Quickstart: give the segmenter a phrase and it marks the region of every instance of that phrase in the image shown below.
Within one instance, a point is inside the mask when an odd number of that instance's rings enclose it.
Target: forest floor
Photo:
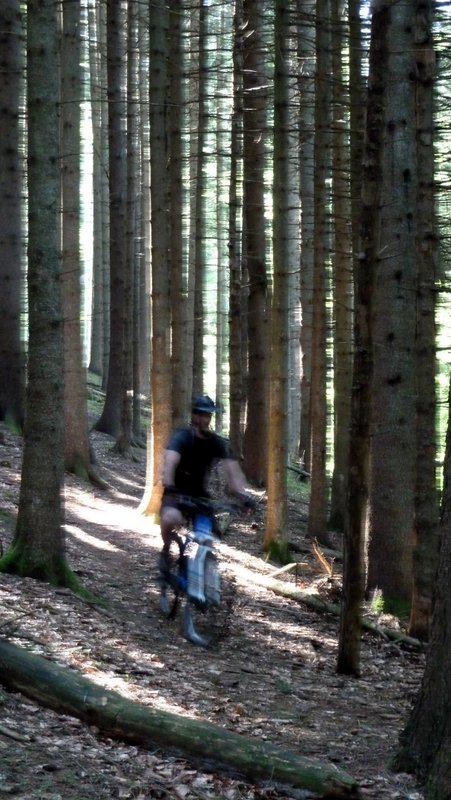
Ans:
[[[137,512],[145,481],[145,452],[139,450],[136,462],[116,454],[111,437],[91,434],[101,476],[109,483],[109,490],[99,490],[70,475],[65,484],[66,527],[68,560],[86,587],[107,601],[105,606],[90,605],[69,592],[33,580],[0,574],[0,635],[47,658],[77,670],[95,682],[155,708],[211,722],[237,732],[343,768],[357,780],[363,800],[420,800],[424,796],[409,775],[392,773],[389,764],[420,682],[425,659],[422,653],[373,634],[363,635],[361,679],[336,674],[338,619],[259,587],[251,576],[269,575],[278,567],[265,559],[262,549],[264,506],[252,517],[234,519],[221,544],[221,560],[235,577],[237,594],[230,626],[215,647],[203,651],[184,640],[177,620],[169,624],[159,613],[156,563],[160,546],[159,529]],[[255,785],[219,771],[203,771],[188,761],[157,748],[147,749],[111,740],[75,718],[55,713],[20,695],[0,688],[0,796],[26,800],[154,800],[275,800],[300,797],[300,793],[265,784]],[[21,438],[0,425],[0,538],[4,551],[10,543],[18,503],[21,455]],[[336,580],[327,579],[317,558],[308,551],[302,555],[297,580],[302,590],[330,595],[339,591],[339,563]],[[290,500],[290,541],[305,545],[306,506],[301,497]],[[294,580],[291,572],[284,579]]]

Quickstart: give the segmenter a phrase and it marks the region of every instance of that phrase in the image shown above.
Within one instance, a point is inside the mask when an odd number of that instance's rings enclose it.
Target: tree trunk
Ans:
[[[205,335],[206,329],[206,317],[208,313],[207,292],[208,251],[207,200],[209,185],[208,174],[209,160],[207,154],[207,144],[209,136],[209,115],[208,108],[211,73],[208,57],[207,45],[211,12],[207,0],[201,0],[199,7],[198,54],[198,105],[196,169],[195,199],[194,272],[194,341],[193,364],[193,393],[197,394],[204,391],[204,383],[207,363]]]
[[[314,249],[314,262],[312,312],[312,359],[310,409],[311,431],[311,488],[308,527],[309,535],[324,544],[328,545],[327,524],[328,498],[326,468],[326,438],[327,416],[326,383],[327,336],[326,299],[326,264],[329,258],[329,239],[330,231],[329,218],[330,198],[327,183],[330,167],[330,150],[331,138],[330,129],[331,89],[330,66],[330,11],[329,0],[317,0],[316,13],[316,37],[317,65],[315,95],[315,142]]]
[[[91,463],[88,426],[86,380],[86,371],[83,364],[81,313],[80,200],[80,126],[81,81],[80,68],[81,56],[80,5],[72,2],[63,4],[63,26],[61,72],[61,134],[62,206],[62,289],[64,320],[64,418],[65,440],[65,468],[81,477],[88,477],[91,473]]]
[[[263,15],[260,0],[243,0],[243,25],[249,33],[244,37],[243,70],[243,259],[249,278],[248,317],[247,329],[248,347],[247,417],[243,444],[244,470],[249,480],[259,486],[264,485],[266,474],[268,407],[267,355],[268,351],[268,324],[266,258],[266,239],[264,194],[265,186],[264,178],[267,131],[266,107],[267,103],[267,83],[263,37]]]
[[[150,5],[149,43],[151,56],[149,81],[151,165],[152,276],[152,353],[151,376],[151,401],[152,419],[148,431],[146,489],[140,508],[143,513],[152,514],[157,512],[160,504],[162,487],[161,480],[161,468],[164,449],[171,430],[172,403],[170,359],[171,355],[170,324],[170,292],[168,263],[169,251],[167,144],[166,129],[166,109],[168,97],[168,9],[163,0]]]
[[[110,263],[110,329],[108,375],[105,402],[101,416],[94,427],[98,430],[116,437],[120,434],[121,420],[122,396],[124,389],[124,340],[125,310],[124,299],[126,256],[126,151],[125,120],[126,116],[124,92],[125,78],[125,16],[122,4],[114,0],[107,0],[107,57],[108,91],[109,177],[110,237],[109,245]]]
[[[435,319],[438,241],[436,217],[436,188],[434,180],[434,124],[435,60],[432,27],[434,10],[432,2],[417,4],[415,34],[416,87],[415,91],[418,179],[417,210],[417,241],[416,254],[418,267],[416,367],[417,379],[417,456],[415,510],[415,536],[413,558],[413,585],[412,604],[409,633],[425,640],[429,637],[432,616],[433,598],[439,551],[438,518],[439,510],[436,469],[436,428],[437,424],[436,403],[436,328]]]
[[[283,572],[278,570],[272,575],[261,575],[249,570],[247,574],[247,579],[256,585],[264,587],[278,595],[291,599],[295,602],[304,604],[310,608],[336,616],[340,616],[340,606],[325,600],[321,596],[303,591],[289,583],[277,580],[274,576]],[[367,619],[362,619],[361,628],[387,639],[400,642],[415,650],[422,650],[423,644],[419,640],[409,636],[397,629],[379,625]],[[296,566],[296,562],[285,566],[284,572]],[[241,577],[243,577],[243,568],[240,566]]]
[[[442,539],[430,644],[422,685],[407,724],[401,736],[401,745],[396,761],[396,769],[415,773],[419,778],[428,782],[427,795],[428,800],[448,800],[451,796],[451,631],[450,623],[451,615],[451,418],[449,416],[445,459],[443,501],[440,524]],[[451,386],[450,382],[449,408],[451,406]]]
[[[345,87],[346,73],[342,56],[345,38],[344,7],[343,0],[332,0],[332,63],[333,67],[332,144],[333,159],[332,182],[332,222],[334,231],[333,276],[334,399],[333,404],[334,423],[333,468],[330,509],[330,527],[340,531],[344,529],[346,509],[350,428],[350,401],[352,377],[352,352],[353,348],[352,331],[353,308],[352,253],[352,231],[349,222],[351,218],[349,131],[347,108],[349,104],[348,91]]]
[[[380,165],[381,196],[376,220],[379,251],[375,263],[373,322],[373,349],[372,416],[369,516],[368,589],[381,591],[385,609],[398,614],[409,612],[412,589],[412,566],[416,457],[415,350],[415,307],[417,287],[416,234],[417,167],[415,133],[414,75],[416,70],[415,60],[413,3],[384,4],[374,12],[384,17],[385,54],[383,138]]]
[[[22,165],[19,103],[23,87],[23,47],[24,34],[19,0],[3,0],[0,11],[0,47],[2,55],[2,77],[0,85],[0,170],[0,419],[19,429],[23,426],[25,383],[24,355],[20,337],[20,326],[23,248],[21,223],[22,215]]]
[[[231,152],[228,229],[229,233],[229,272],[230,276],[229,319],[229,376],[230,438],[231,448],[236,458],[241,459],[243,443],[243,418],[245,374],[246,370],[243,367],[246,341],[243,331],[243,312],[245,301],[242,277],[241,239],[240,233],[241,197],[239,182],[239,171],[243,117],[242,110],[242,68],[243,52],[240,42],[242,18],[242,0],[236,3],[233,32],[233,103],[231,123]]]
[[[141,182],[139,211],[141,227],[140,232],[140,277],[138,290],[140,298],[139,307],[139,317],[137,321],[137,337],[139,345],[139,354],[140,374],[139,383],[146,395],[150,382],[151,359],[150,355],[151,345],[151,309],[150,304],[151,278],[149,265],[151,265],[151,215],[150,208],[151,182],[150,178],[151,168],[149,156],[150,148],[150,111],[148,102],[149,92],[149,77],[148,60],[146,55],[149,51],[149,29],[147,15],[139,14],[139,34],[140,47],[139,70],[139,95],[141,124],[140,129]]]
[[[92,288],[91,339],[89,371],[102,378],[102,386],[106,385],[109,343],[109,280],[108,237],[109,229],[108,179],[107,106],[107,90],[105,46],[106,8],[103,4],[94,8],[89,8],[89,57],[93,152],[97,155],[93,160],[93,265]]]
[[[138,156],[138,131],[139,117],[137,65],[138,61],[138,8],[136,0],[129,0],[127,8],[127,45],[126,68],[127,83],[126,100],[127,117],[126,134],[127,151],[126,164],[126,212],[124,281],[123,294],[124,314],[123,337],[123,373],[124,389],[121,394],[120,430],[115,447],[118,452],[124,454],[129,453],[134,440],[133,433],[133,410],[139,415],[139,399],[140,391],[138,370],[134,370],[135,363],[133,343],[134,321],[137,317],[137,308],[138,294],[134,292],[138,272],[136,265],[138,254],[137,238],[138,220],[138,198],[140,167]],[[131,389],[136,389],[136,394]]]
[[[58,9],[53,0],[34,1],[27,5],[27,35],[28,186],[29,195],[28,212],[28,287],[29,335],[28,376],[22,470],[17,525],[12,546],[2,559],[0,569],[60,584],[68,583],[68,569],[66,565],[61,491],[64,473],[63,380],[63,322],[61,290],[60,228],[60,184],[58,34]]]
[[[271,744],[254,740],[205,722],[154,709],[128,700],[117,693],[96,685],[75,672],[61,667],[5,641],[0,641],[0,672],[2,684],[9,689],[18,690],[28,697],[62,714],[68,714],[97,727],[106,735],[145,746],[163,747],[197,763],[229,769],[254,781],[266,780],[288,786],[305,788],[324,798],[358,798],[357,785],[350,775],[334,766],[295,754]]]
[[[216,73],[217,116],[215,133],[217,157],[216,192],[217,281],[216,315],[217,325],[216,350],[216,400],[221,409],[215,416],[215,429],[219,434],[227,432],[227,420],[224,410],[227,404],[228,385],[229,381],[228,335],[229,289],[229,232],[228,227],[229,219],[228,196],[230,168],[231,135],[229,127],[224,123],[229,113],[229,105],[233,84],[233,75],[227,72],[225,63]],[[221,54],[228,53],[228,45],[230,33],[230,10],[226,5],[221,8],[217,44],[217,49]]]
[[[311,426],[310,405],[312,362],[312,323],[314,244],[314,191],[315,87],[316,33],[314,21],[315,17],[315,0],[298,0],[297,7],[299,30],[297,39],[299,64],[298,86],[300,94],[299,127],[300,190],[301,206],[300,235],[301,252],[300,257],[300,287],[301,321],[300,341],[301,351],[301,382],[300,389],[301,399],[299,456],[306,470],[311,471]]]
[[[171,351],[172,393],[174,400],[172,407],[172,423],[174,427],[181,427],[186,419],[186,413],[190,406],[192,374],[192,360],[188,355],[188,333],[190,326],[188,318],[188,277],[186,272],[185,249],[187,238],[184,218],[189,194],[183,176],[187,145],[182,140],[182,131],[186,122],[187,112],[186,89],[182,75],[187,68],[185,50],[182,45],[182,17],[180,0],[170,0],[169,79],[170,100],[168,114],[168,143],[170,222],[171,239],[170,244],[170,291],[172,347]]]
[[[264,546],[273,556],[282,560],[287,556],[287,465],[288,353],[288,313],[289,261],[289,207],[291,196],[288,191],[289,181],[289,108],[288,41],[289,32],[288,15],[282,0],[276,0],[274,28],[275,38],[275,66],[274,89],[275,100],[274,119],[274,203],[273,234],[273,289],[271,313],[271,337],[268,444],[268,475],[267,479],[268,497]]]
[[[360,674],[361,606],[364,590],[364,537],[369,485],[370,409],[372,370],[372,304],[377,241],[374,223],[379,203],[380,191],[379,170],[381,143],[381,108],[379,100],[385,76],[384,45],[382,15],[375,14],[372,19],[366,123],[364,170],[362,176],[360,245],[355,250],[361,254],[355,265],[354,360],[351,399],[351,422],[348,479],[347,510],[344,535],[343,596],[337,665],[337,671],[342,674]]]

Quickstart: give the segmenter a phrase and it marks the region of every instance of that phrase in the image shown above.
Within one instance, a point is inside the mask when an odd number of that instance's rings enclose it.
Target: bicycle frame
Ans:
[[[177,532],[174,537],[179,549],[174,570],[163,576],[161,590],[160,607],[169,618],[174,618],[177,610],[179,595],[184,597],[183,621],[185,637],[194,644],[206,647],[209,643],[209,638],[197,632],[193,616],[196,609],[205,610],[214,607],[219,608],[221,600],[221,590],[215,543],[216,539],[213,532],[214,507],[206,500],[197,501],[190,498],[181,498],[180,505],[191,521],[191,527]],[[166,594],[168,587],[175,593],[174,601],[171,609],[169,609]]]

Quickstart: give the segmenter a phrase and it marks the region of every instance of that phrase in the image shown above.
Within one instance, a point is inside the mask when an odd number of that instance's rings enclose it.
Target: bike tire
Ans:
[[[173,619],[176,614],[180,595],[183,595],[186,590],[186,567],[183,556],[183,542],[179,536],[171,541],[169,551],[165,559],[160,560],[160,611],[169,619]]]

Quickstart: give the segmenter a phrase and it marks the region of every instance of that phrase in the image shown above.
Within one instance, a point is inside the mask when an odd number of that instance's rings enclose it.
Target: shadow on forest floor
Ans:
[[[250,737],[271,741],[293,751],[339,765],[359,782],[363,800],[420,800],[423,796],[409,776],[392,774],[388,765],[423,672],[423,655],[370,634],[363,636],[361,680],[336,675],[338,619],[312,610],[258,586],[249,576],[269,574],[278,566],[265,561],[261,547],[263,535],[263,508],[254,519],[236,519],[224,537],[221,556],[226,569],[235,575],[237,594],[227,634],[214,649],[199,650],[184,640],[177,620],[170,624],[159,616],[155,566],[160,545],[159,529],[136,511],[145,483],[145,451],[138,452],[138,462],[125,461],[113,451],[111,438],[94,432],[93,441],[101,472],[112,488],[102,492],[68,475],[65,489],[68,559],[86,586],[106,601],[105,607],[95,607],[67,592],[33,581],[0,574],[1,633],[24,647],[83,673],[93,681],[153,707],[207,720]],[[104,800],[112,798],[179,798],[183,800],[214,800],[274,799],[299,796],[268,785],[253,786],[223,774],[202,772],[183,759],[170,757],[161,750],[148,750],[111,741],[75,719],[53,713],[16,694],[0,691],[0,794],[31,800]],[[0,538],[5,549],[11,538],[18,499],[21,450],[20,438],[0,426]],[[320,591],[325,582],[318,560],[308,551],[302,558],[297,578],[302,589]],[[290,537],[297,543],[303,543],[305,515],[299,501],[292,500]]]

